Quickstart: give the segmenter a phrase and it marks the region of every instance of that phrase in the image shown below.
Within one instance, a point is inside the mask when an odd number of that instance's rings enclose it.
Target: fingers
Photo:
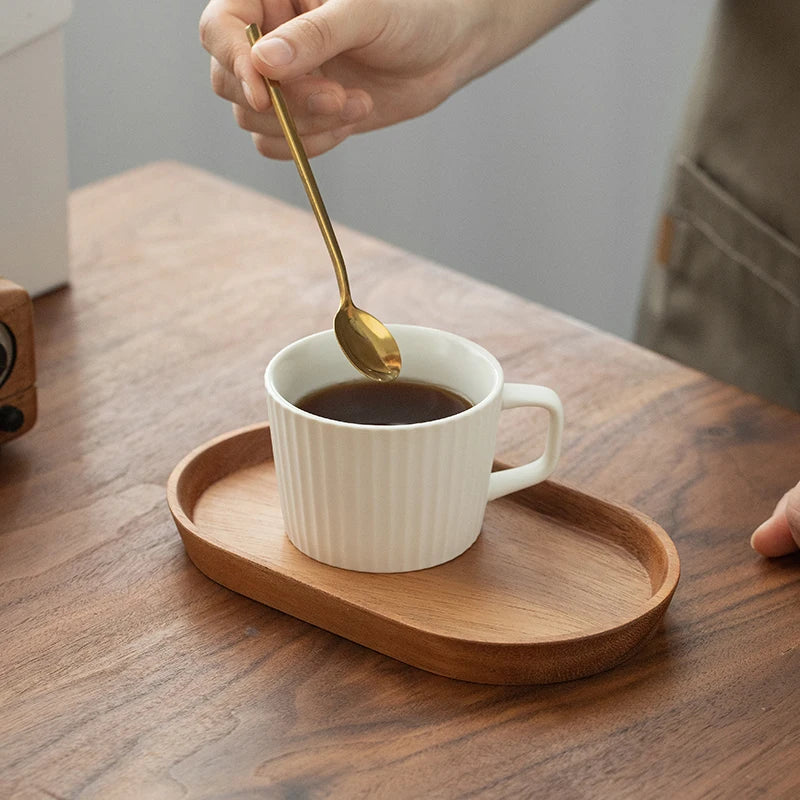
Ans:
[[[305,135],[301,135],[304,148],[309,158],[322,154],[333,148],[355,131],[355,124],[334,129]],[[292,156],[285,139],[282,135],[278,136],[267,136],[260,134],[253,134],[253,140],[258,152],[269,158],[283,160],[290,160]]]
[[[350,123],[360,119],[372,110],[372,102],[370,96],[362,90],[353,90],[347,91],[338,83],[315,73],[282,84],[283,93],[298,124],[304,115],[340,115],[342,123]],[[211,60],[211,83],[215,93],[233,103],[252,109],[252,105],[248,100],[246,92],[240,81],[214,58]],[[267,132],[255,124],[242,125],[249,130]],[[256,119],[261,115],[249,114],[248,119]],[[275,116],[270,114],[272,120],[277,127]]]
[[[362,98],[356,93],[349,97],[342,90],[338,93],[318,88],[313,80],[309,80],[285,93],[297,131],[302,136],[309,134],[335,130],[342,127],[351,126],[363,119],[371,109],[371,102],[368,95]],[[244,105],[234,105],[234,115],[240,127],[253,133],[279,137],[283,136],[282,129],[276,115],[272,112],[264,114],[253,111]]]
[[[215,81],[220,82],[220,77],[214,70],[226,70],[239,81],[242,86],[241,97],[246,98],[249,105],[255,109],[264,111],[270,107],[269,96],[262,77],[254,67],[250,52],[250,46],[244,33],[246,25],[253,21],[260,21],[263,11],[258,0],[238,0],[234,2],[222,0],[213,0],[205,8],[200,18],[199,29],[201,43],[212,56],[212,84],[218,93]]]
[[[258,71],[276,80],[288,80],[313,71],[340,53],[367,45],[380,35],[386,23],[385,14],[380,3],[356,3],[346,0],[329,0],[317,7],[286,22],[264,35],[253,48],[253,62]]]
[[[303,135],[331,130],[356,123],[372,111],[372,101],[368,94],[359,90],[346,91],[338,84],[317,75],[308,75],[294,81],[285,83],[282,88],[299,134]],[[242,85],[237,78],[212,59],[211,80],[215,93],[232,102],[234,115],[240,127],[250,132],[279,137],[283,134],[277,118],[271,110],[265,113],[254,110],[248,100]]]
[[[778,503],[772,516],[755,530],[751,537],[751,546],[762,555],[769,557],[777,557],[789,554],[800,548],[800,483],[782,497]]]
[[[328,90],[319,90],[310,82],[310,86],[297,87],[287,98],[297,132],[302,136],[313,133],[319,133],[353,125],[369,113],[371,103],[368,96],[363,100],[358,96],[349,97],[342,92],[344,100]],[[255,112],[245,104],[234,104],[233,109],[235,119],[241,128],[250,132],[270,136],[282,137],[283,133],[276,115],[272,112],[266,113]]]

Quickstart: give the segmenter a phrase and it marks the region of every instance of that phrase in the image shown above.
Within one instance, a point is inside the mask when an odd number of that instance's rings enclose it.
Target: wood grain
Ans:
[[[541,687],[482,686],[430,675],[266,607],[213,583],[188,561],[164,499],[167,478],[180,457],[211,437],[266,418],[262,374],[270,355],[301,335],[330,327],[336,301],[335,280],[311,215],[182,165],[158,163],[80,190],[71,197],[72,287],[35,300],[39,419],[32,431],[0,448],[0,796],[27,798],[329,797],[788,798],[798,795],[797,735],[800,716],[800,616],[797,612],[800,558],[763,561],[748,546],[749,534],[800,475],[800,417],[541,307],[337,225],[356,300],[382,320],[434,325],[472,338],[498,356],[510,381],[542,382],[559,392],[567,412],[563,455],[553,480],[641,510],[669,531],[681,556],[682,580],[663,622],[635,658],[593,678]],[[506,463],[529,461],[547,424],[511,410],[503,415],[497,456]]]

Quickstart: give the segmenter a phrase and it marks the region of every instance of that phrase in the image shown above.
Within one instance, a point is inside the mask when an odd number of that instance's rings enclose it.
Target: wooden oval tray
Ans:
[[[168,503],[190,559],[209,578],[239,593],[404,662],[441,675],[475,682],[505,684],[550,683],[583,677],[610,668],[631,655],[650,634],[667,609],[679,577],[679,559],[673,542],[656,523],[634,510],[620,507],[551,481],[489,503],[481,535],[467,552],[447,564],[412,573],[374,574],[348,571],[318,563],[296,550],[284,533],[268,426],[262,423],[220,436],[187,455],[175,468],[168,482]]]

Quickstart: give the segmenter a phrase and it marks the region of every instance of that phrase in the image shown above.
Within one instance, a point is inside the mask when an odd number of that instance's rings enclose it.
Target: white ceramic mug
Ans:
[[[466,397],[473,406],[452,416],[423,423],[400,425],[364,425],[326,419],[301,410],[293,404],[312,391],[359,378],[340,350],[332,330],[309,336],[284,348],[270,362],[265,373],[269,420],[283,516],[289,540],[303,553],[326,564],[359,571],[398,572],[422,569],[451,560],[469,548],[479,535],[487,501],[541,482],[550,475],[559,457],[563,422],[562,404],[554,391],[542,386],[505,383],[500,363],[482,347],[457,335],[429,328],[390,324],[403,358],[401,378],[439,385]],[[491,473],[500,411],[521,406],[541,407],[549,411],[549,425],[544,454],[526,465]]]

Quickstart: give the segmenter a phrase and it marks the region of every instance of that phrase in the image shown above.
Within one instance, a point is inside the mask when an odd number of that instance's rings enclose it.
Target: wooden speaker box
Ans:
[[[35,382],[35,371],[32,304],[29,296],[24,289],[8,280],[0,278],[0,445],[23,434],[33,426],[37,413]]]

